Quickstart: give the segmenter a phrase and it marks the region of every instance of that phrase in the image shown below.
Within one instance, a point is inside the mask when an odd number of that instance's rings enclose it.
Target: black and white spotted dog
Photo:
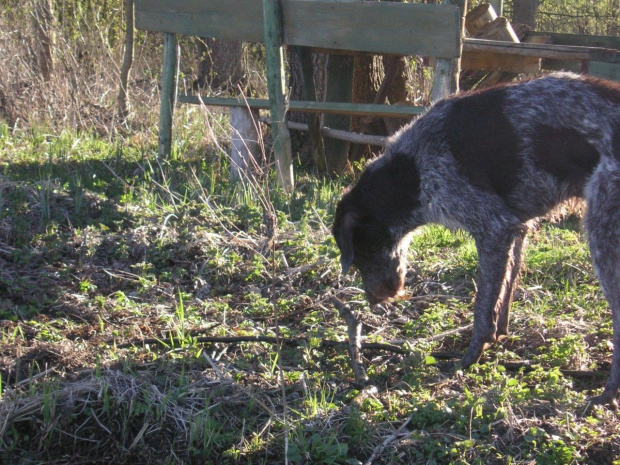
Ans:
[[[361,273],[367,298],[372,303],[378,303],[402,293],[406,270],[405,257],[412,231],[423,224],[436,223],[468,231],[475,239],[479,260],[473,336],[462,363],[467,367],[477,362],[486,347],[508,333],[509,309],[519,277],[527,222],[546,213],[560,202],[571,197],[586,198],[588,206],[585,223],[594,266],[611,309],[613,321],[613,360],[610,375],[603,393],[596,401],[615,407],[620,383],[620,84],[567,73],[558,73],[546,77],[459,95],[438,102],[424,115],[403,129],[391,139],[384,154],[368,166],[357,183],[339,202],[332,231],[340,249],[343,272],[353,264]]]

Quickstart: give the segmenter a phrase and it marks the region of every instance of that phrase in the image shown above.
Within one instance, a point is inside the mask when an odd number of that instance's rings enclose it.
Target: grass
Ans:
[[[476,250],[469,236],[431,225],[413,238],[407,299],[372,308],[363,299],[359,275],[340,276],[337,250],[329,232],[335,204],[350,179],[317,179],[299,167],[298,191],[289,199],[267,179],[278,228],[272,245],[265,219],[265,194],[260,187],[229,184],[227,159],[214,140],[225,140],[225,133],[204,134],[202,125],[188,117],[179,127],[172,160],[156,160],[155,136],[110,140],[92,133],[36,129],[19,131],[0,124],[0,453],[2,463],[284,463],[285,455],[290,463],[356,464],[372,458],[373,463],[547,464],[620,463],[620,420],[617,413],[597,408],[586,412],[587,398],[601,391],[611,357],[609,312],[594,276],[577,218],[569,215],[558,221],[546,221],[531,235],[522,282],[512,311],[512,336],[488,351],[481,363],[464,372],[446,363],[438,353],[463,353],[470,337],[471,309],[475,292]],[[334,292],[361,316],[368,341],[408,340],[405,354],[366,349],[365,364],[375,392],[355,384],[348,355],[343,348],[322,346],[322,340],[345,340],[347,329],[328,299]],[[304,340],[279,349],[266,342],[202,343],[200,337],[275,336]]]

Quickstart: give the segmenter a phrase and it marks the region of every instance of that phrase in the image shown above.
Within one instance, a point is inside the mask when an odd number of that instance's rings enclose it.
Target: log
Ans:
[[[481,38],[489,40],[498,40],[519,43],[520,41],[508,20],[504,17],[498,17],[493,20],[483,25],[475,35],[476,38]]]
[[[468,35],[472,37],[476,35],[484,25],[496,19],[497,15],[492,5],[486,3],[482,3],[470,11],[466,16],[465,25]]]

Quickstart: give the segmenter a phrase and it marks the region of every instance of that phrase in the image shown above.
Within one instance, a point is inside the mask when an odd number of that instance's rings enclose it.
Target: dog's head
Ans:
[[[419,225],[419,175],[412,158],[405,155],[394,154],[384,160],[371,164],[362,175],[358,183],[344,195],[337,207],[333,228],[333,233],[341,254],[341,262],[343,274],[352,266],[360,271],[368,301],[373,304],[382,302],[390,298],[402,295],[406,272],[406,254],[409,242],[407,233]]]

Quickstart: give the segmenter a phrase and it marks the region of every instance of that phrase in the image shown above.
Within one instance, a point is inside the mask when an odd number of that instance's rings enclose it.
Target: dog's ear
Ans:
[[[341,255],[342,274],[346,274],[354,260],[353,234],[357,223],[357,215],[353,212],[348,212],[343,215],[339,235],[339,243]]]

